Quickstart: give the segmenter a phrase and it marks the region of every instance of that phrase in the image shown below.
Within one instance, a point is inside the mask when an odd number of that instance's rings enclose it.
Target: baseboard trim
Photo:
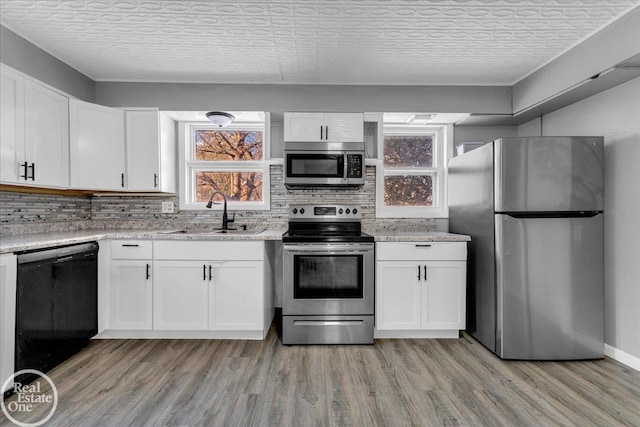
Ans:
[[[135,330],[106,330],[93,337],[93,339],[226,339],[249,340],[263,340],[266,336],[266,331],[173,331],[165,331],[149,330],[145,331]]]
[[[605,355],[621,363],[626,365],[635,370],[640,371],[640,358],[636,357],[614,347],[607,344],[605,344]]]
[[[374,338],[379,339],[456,339],[461,335],[459,330],[376,330],[374,332]]]

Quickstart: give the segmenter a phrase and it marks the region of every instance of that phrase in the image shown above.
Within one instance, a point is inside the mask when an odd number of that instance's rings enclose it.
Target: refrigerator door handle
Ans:
[[[563,211],[561,212],[496,212],[499,214],[504,214],[517,219],[524,219],[533,218],[537,219],[552,218],[591,218],[603,212],[599,211]]]

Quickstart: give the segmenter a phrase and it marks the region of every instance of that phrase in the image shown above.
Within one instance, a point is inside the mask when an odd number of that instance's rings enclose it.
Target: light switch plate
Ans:
[[[162,213],[174,213],[174,206],[173,202],[162,202]]]

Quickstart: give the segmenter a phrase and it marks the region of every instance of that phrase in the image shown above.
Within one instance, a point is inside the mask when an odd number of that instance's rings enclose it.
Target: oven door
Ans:
[[[361,315],[374,313],[374,291],[375,287],[374,272],[374,243],[296,243],[283,245],[283,277],[283,315],[343,315],[354,314]]]

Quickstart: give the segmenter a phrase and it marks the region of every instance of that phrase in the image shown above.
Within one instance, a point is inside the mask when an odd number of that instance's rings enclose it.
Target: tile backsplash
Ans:
[[[34,194],[9,192],[0,192],[0,234],[10,234],[84,228],[170,228],[175,227],[188,228],[215,227],[221,223],[221,210],[178,210],[178,200],[176,196],[113,196],[103,195],[90,197]],[[286,224],[289,204],[356,204],[362,207],[363,223],[370,228],[436,230],[436,221],[432,219],[375,219],[375,166],[366,166],[366,184],[359,189],[323,189],[287,190],[283,183],[283,166],[271,165],[271,210],[236,211],[236,224]],[[174,203],[174,214],[161,213],[162,201]]]

